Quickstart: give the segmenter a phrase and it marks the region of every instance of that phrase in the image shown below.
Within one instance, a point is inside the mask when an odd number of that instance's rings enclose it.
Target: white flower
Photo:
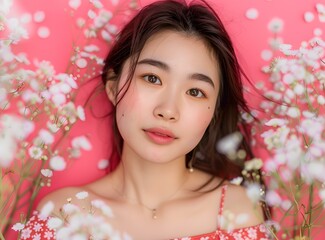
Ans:
[[[263,165],[263,161],[259,158],[254,158],[249,161],[246,161],[245,164],[245,170],[251,171],[252,170],[257,170],[261,169]]]
[[[66,163],[64,159],[60,156],[55,156],[50,159],[50,166],[53,170],[57,171],[61,171],[65,169],[66,167]]]
[[[325,97],[323,95],[319,95],[317,98],[317,102],[321,105],[325,105]]]
[[[321,189],[320,189],[318,193],[320,198],[323,202],[325,208],[325,189],[323,188]]]
[[[325,22],[325,5],[320,3],[318,3],[317,2],[316,7],[318,13],[319,21],[321,22]]]
[[[249,215],[244,213],[240,214],[238,214],[235,219],[236,224],[241,225],[247,223],[247,222],[249,219]]]
[[[241,177],[237,177],[233,179],[229,182],[235,185],[239,185],[243,182],[243,178]]]
[[[82,58],[80,58],[76,60],[76,64],[79,68],[83,68],[87,67],[88,63],[86,59]]]
[[[68,214],[73,214],[74,212],[78,212],[80,210],[79,207],[73,204],[69,203],[65,204],[64,204],[62,208],[64,212],[64,213],[70,215]]]
[[[282,201],[281,197],[280,196],[276,191],[270,190],[266,192],[266,202],[271,206],[280,206],[280,205]]]
[[[41,148],[36,146],[33,146],[29,148],[28,152],[30,156],[31,157],[38,160],[42,158],[41,157],[43,153],[42,149]]]
[[[25,225],[21,223],[17,223],[13,225],[12,228],[14,231],[22,231],[20,230],[24,229]]]
[[[278,18],[275,18],[271,19],[271,20],[268,25],[268,29],[272,32],[274,33],[278,33],[282,31],[284,23],[282,19]]]
[[[107,159],[103,159],[99,161],[97,165],[98,169],[102,170],[107,168],[109,165],[109,161]]]
[[[43,218],[45,218],[49,217],[52,212],[54,209],[54,203],[51,201],[50,201],[46,203],[42,208],[40,212],[40,216]]]
[[[299,96],[303,94],[305,91],[305,90],[304,86],[300,84],[296,84],[294,88],[294,92]]]
[[[49,122],[48,121],[47,126],[52,133],[57,133],[55,132],[59,131],[60,127],[59,128],[58,124]]]
[[[93,45],[88,45],[84,47],[84,50],[88,52],[98,52],[100,50],[98,46],[91,44]]]
[[[53,94],[52,99],[53,103],[58,107],[64,105],[62,104],[66,103],[66,96],[62,93],[55,93],[57,94]]]
[[[85,112],[83,107],[82,106],[78,106],[77,109],[77,114],[80,120],[85,121]]]
[[[101,0],[90,0],[90,2],[95,6],[93,7],[99,8],[97,9],[103,8],[103,4],[99,1]]]
[[[43,76],[43,74],[49,79],[54,76],[55,72],[54,67],[51,63],[52,62],[46,61],[42,61],[40,62],[36,62],[35,65],[39,68],[38,70]]]
[[[300,110],[296,107],[289,107],[287,113],[288,116],[292,118],[298,118],[300,115]]]
[[[281,208],[286,211],[288,211],[292,206],[292,205],[291,201],[287,200],[285,200],[281,202]]]
[[[276,118],[274,118],[265,123],[266,126],[271,126],[273,127],[282,126],[286,125],[288,121],[284,119]]]
[[[94,19],[96,17],[96,13],[92,10],[88,10],[88,14],[87,14],[90,19]]]
[[[253,20],[257,19],[259,14],[258,10],[255,8],[251,8],[247,10],[245,16],[246,14],[246,16],[248,19]]]
[[[81,4],[81,0],[69,0],[69,6],[73,9],[75,10],[79,8]]]
[[[41,169],[41,174],[45,177],[49,177],[49,178],[53,176],[53,172],[49,169]]]
[[[77,198],[78,199],[83,200],[81,199],[85,199],[89,196],[88,192],[84,191],[83,191],[81,192],[80,192],[75,195]]]
[[[261,191],[260,193],[261,186],[259,184],[255,183],[250,183],[252,184],[248,184],[248,186],[246,188],[246,193],[247,195],[254,204],[255,202],[255,204],[259,202],[261,198]]]
[[[325,174],[324,176],[325,171],[325,167],[324,163],[320,162],[313,161],[308,164],[307,165],[307,170],[305,173],[305,177],[309,180],[317,180],[321,182],[325,182]]]
[[[20,21],[18,19],[14,18],[9,18],[6,23],[9,30],[9,39],[15,41],[13,42],[17,42],[22,39],[28,39],[29,37],[28,32],[25,27],[26,26],[21,25]]]
[[[113,217],[114,216],[112,211],[110,207],[107,204],[106,205],[104,201],[100,200],[92,200],[91,203],[92,206],[97,208],[101,210],[103,214],[104,214],[109,217]]]
[[[48,145],[46,144],[52,144],[54,141],[54,136],[48,131],[44,129],[41,129],[39,132],[39,136],[44,143],[44,144]]]
[[[225,154],[231,154],[237,151],[237,149],[241,142],[243,137],[242,138],[242,134],[240,132],[236,132],[231,134],[221,139],[217,144],[217,149],[220,153]]]
[[[304,133],[313,138],[313,139],[317,139],[321,138],[320,134],[321,134],[325,127],[324,124],[324,122],[319,119],[303,119],[298,129],[300,131],[298,132]]]
[[[47,221],[47,226],[51,229],[57,229],[63,225],[63,221],[60,218],[56,217],[50,217]]]
[[[17,144],[15,140],[12,136],[12,135],[4,133],[1,133],[0,136],[0,166],[5,168],[10,166],[10,165],[14,159],[17,149]]]
[[[112,40],[112,36],[111,35],[108,31],[104,30],[102,30],[101,33],[102,38],[106,41],[109,42]]]
[[[91,150],[92,147],[91,144],[88,139],[84,136],[78,136],[80,137],[75,137],[72,141],[72,147],[75,148],[79,148],[87,151]]]

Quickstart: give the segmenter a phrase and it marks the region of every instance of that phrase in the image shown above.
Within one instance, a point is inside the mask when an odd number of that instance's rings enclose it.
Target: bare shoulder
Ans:
[[[260,203],[255,203],[248,197],[247,192],[245,187],[231,184],[228,184],[227,190],[224,201],[224,214],[230,214],[235,216],[234,223],[233,223],[235,228],[242,228],[246,227],[253,226],[260,224],[264,221],[262,208]]]
[[[39,211],[43,210],[42,209],[47,203],[52,202],[54,205],[54,209],[53,213],[55,214],[59,214],[59,212],[63,205],[69,202],[74,202],[77,204],[78,201],[80,201],[76,196],[76,194],[80,192],[85,191],[85,189],[81,187],[66,187],[54,191],[45,196],[40,202],[37,207],[38,212]]]

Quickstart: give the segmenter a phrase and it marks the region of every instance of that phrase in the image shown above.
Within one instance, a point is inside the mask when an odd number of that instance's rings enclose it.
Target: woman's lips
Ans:
[[[174,141],[176,138],[172,132],[165,129],[157,128],[151,128],[149,129],[145,129],[144,131],[151,141],[157,144],[168,144]]]

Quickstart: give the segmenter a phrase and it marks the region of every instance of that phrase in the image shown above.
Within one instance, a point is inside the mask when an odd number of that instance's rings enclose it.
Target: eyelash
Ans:
[[[206,98],[206,94],[201,90],[197,88],[193,88],[187,91],[187,93],[191,96],[198,98]],[[203,95],[199,97],[198,96],[194,96],[190,94],[191,93],[189,92],[194,90],[199,92],[199,94]]]
[[[147,82],[151,84],[157,85],[161,85],[162,83],[159,77],[153,74],[144,74],[146,75],[142,75],[142,78]],[[193,97],[198,98],[206,98],[206,94],[201,90],[197,88],[191,88],[193,89],[189,89],[186,93]],[[199,97],[191,95],[190,92],[194,90],[199,92],[197,93],[202,95],[203,96],[199,96]],[[149,80],[150,77],[153,77],[161,83],[157,84],[155,81],[155,83]]]
[[[152,74],[145,74],[147,75],[143,75],[142,78],[147,82],[151,83],[152,84],[156,84],[157,86],[157,83],[154,83],[149,80],[149,77],[153,77],[160,82],[159,85],[161,85],[161,80],[156,75]]]

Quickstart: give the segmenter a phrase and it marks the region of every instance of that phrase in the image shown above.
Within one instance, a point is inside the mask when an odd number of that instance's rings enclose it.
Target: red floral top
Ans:
[[[238,229],[229,232],[218,228],[212,232],[199,235],[177,238],[172,240],[269,240],[268,232],[264,224]],[[46,222],[48,220],[41,217],[36,212],[30,219],[24,228],[21,232],[21,240],[55,240],[55,231],[48,228]],[[227,186],[222,187],[222,193],[219,210],[218,217],[222,216],[224,203],[225,193],[226,195]]]

